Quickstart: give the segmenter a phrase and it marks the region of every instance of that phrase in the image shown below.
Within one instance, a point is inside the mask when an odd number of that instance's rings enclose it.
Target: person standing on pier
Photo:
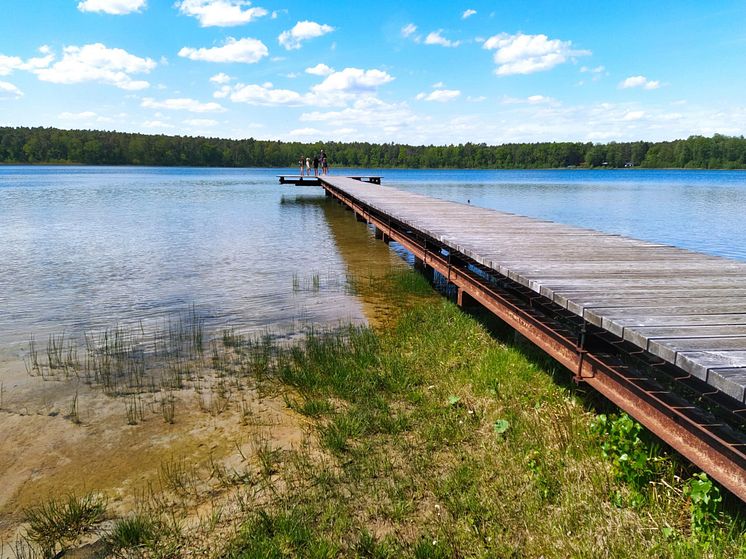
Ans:
[[[305,157],[301,156],[298,163],[299,165],[299,172],[300,176],[303,176],[304,174],[304,169],[305,163],[304,158]]]
[[[318,171],[320,160],[319,155],[314,155],[313,161],[314,175],[316,178],[318,175]]]
[[[305,160],[306,175],[310,176],[310,172],[311,166],[310,158],[306,157]]]
[[[322,172],[323,176],[328,174],[328,162],[326,154],[325,154],[323,149],[322,149],[320,154],[321,158]]]

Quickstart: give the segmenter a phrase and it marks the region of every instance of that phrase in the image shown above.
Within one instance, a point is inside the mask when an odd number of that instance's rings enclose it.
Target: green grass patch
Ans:
[[[328,458],[310,454],[278,465],[278,478],[292,480],[292,491],[278,491],[269,502],[260,506],[225,552],[229,557],[651,557],[738,557],[746,553],[745,529],[734,502],[725,507],[715,486],[705,478],[693,478],[682,461],[667,455],[635,422],[622,415],[599,416],[592,407],[595,399],[566,381],[570,377],[538,352],[497,339],[477,320],[436,295],[420,275],[409,271],[393,273],[381,287],[402,303],[393,321],[378,329],[353,327],[331,332],[315,332],[280,358],[274,377],[300,394],[299,410],[313,420],[319,443]]]

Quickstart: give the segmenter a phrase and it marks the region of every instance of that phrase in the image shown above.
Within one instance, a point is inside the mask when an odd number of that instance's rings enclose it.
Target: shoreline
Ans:
[[[241,558],[259,549],[303,557],[309,549],[331,549],[325,556],[348,556],[363,549],[374,550],[364,556],[452,557],[472,554],[559,557],[595,554],[601,545],[613,556],[648,557],[650,552],[663,555],[730,557],[743,547],[746,531],[734,500],[712,488],[717,514],[696,525],[686,488],[701,478],[674,454],[660,448],[649,434],[610,405],[578,388],[539,351],[522,344],[488,317],[466,313],[436,292],[421,275],[407,268],[361,288],[381,292],[396,310],[384,324],[312,333],[294,348],[280,344],[257,346],[250,340],[233,337],[222,341],[231,356],[255,355],[242,364],[221,362],[220,375],[227,388],[245,380],[249,406],[235,396],[218,410],[209,405],[188,415],[179,407],[171,424],[150,413],[136,424],[124,425],[124,409],[113,412],[125,447],[110,435],[100,447],[97,474],[68,497],[40,477],[31,481],[48,493],[34,497],[41,504],[64,498],[103,503],[107,513],[92,519],[76,537],[53,542],[54,550],[162,553],[177,546],[188,553]],[[59,434],[72,433],[71,452],[103,435],[94,417],[83,413],[81,425],[73,425],[66,416],[23,416],[16,419],[57,425]],[[119,470],[128,443],[139,441],[133,454],[145,464],[126,473]],[[630,475],[618,457],[626,451],[646,466]],[[58,444],[38,448],[50,463],[67,452]],[[194,402],[207,387],[203,383],[179,396],[181,403]],[[136,525],[133,537],[114,541],[109,535]],[[80,471],[63,459],[61,476],[72,479]],[[189,434],[189,441],[170,451],[177,432]],[[13,520],[20,520],[28,509],[18,503]],[[636,443],[614,428],[628,428]],[[263,346],[272,358],[252,353]]]
[[[343,165],[335,169],[359,169],[368,170],[372,169],[414,171],[514,171],[518,172],[533,171],[622,171],[626,172],[645,171],[681,171],[704,172],[746,172],[746,167],[738,168],[703,168],[681,167],[612,167],[608,166],[588,167],[584,166],[568,167],[524,167],[520,168],[506,167],[416,167],[380,166],[372,167]],[[29,167],[33,168],[58,167],[112,168],[177,169],[204,169],[237,170],[247,169],[256,170],[262,169],[279,170],[287,169],[294,170],[295,166],[232,166],[164,165],[120,164],[95,164],[60,162],[20,163],[0,162],[0,169],[10,167]]]

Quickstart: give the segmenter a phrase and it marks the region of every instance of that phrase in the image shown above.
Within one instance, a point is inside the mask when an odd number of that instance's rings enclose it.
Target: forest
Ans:
[[[395,143],[339,142],[307,143],[249,139],[239,140],[202,137],[157,135],[89,130],[68,130],[39,127],[0,127],[0,164],[64,164],[219,167],[294,167],[300,157],[312,156],[323,147],[332,166],[375,168],[460,168],[515,169],[627,167],[714,169],[746,169],[746,140],[743,136],[735,137],[716,134],[712,137],[696,136],[672,141],[652,142],[647,141],[598,143],[584,142],[548,142],[493,145],[469,143],[445,146],[425,145],[415,146]]]

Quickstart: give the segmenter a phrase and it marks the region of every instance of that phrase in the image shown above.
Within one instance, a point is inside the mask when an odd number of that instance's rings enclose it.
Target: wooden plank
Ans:
[[[632,319],[639,320],[644,317],[672,317],[679,318],[686,316],[720,315],[731,314],[741,315],[746,313],[746,301],[738,304],[714,306],[662,307],[630,308],[623,307],[598,309],[588,309],[584,311],[584,318],[589,322],[621,337],[625,327],[620,319]]]
[[[743,364],[746,363],[746,351],[690,351],[686,352],[682,351],[677,354],[676,360],[675,364],[683,370],[702,380],[707,380],[708,372],[713,369],[736,369],[743,368]]]
[[[722,369],[714,368],[708,370],[707,382],[714,387],[741,402],[746,404],[746,368],[723,368]]]
[[[661,339],[664,343],[666,339],[707,338],[716,338],[746,336],[746,324],[698,325],[687,326],[666,326],[644,327],[629,327],[624,329],[623,338],[628,341],[647,350],[652,340]]]
[[[654,308],[665,306],[682,308],[689,307],[700,307],[723,306],[727,308],[733,305],[736,299],[732,297],[725,297],[713,295],[712,297],[685,297],[680,294],[667,297],[629,298],[625,297],[611,297],[607,300],[597,301],[599,300],[584,301],[570,300],[564,308],[580,316],[585,316],[585,311],[591,311],[598,315],[603,315],[603,310],[609,308],[641,309]]]
[[[735,325],[746,324],[746,313],[742,314],[731,314],[695,315],[653,316],[638,316],[626,318],[617,317],[613,319],[614,324],[619,328],[621,338],[628,327],[680,327],[701,325],[704,326],[711,325],[715,326],[720,325]]]
[[[671,363],[676,364],[676,357],[678,353],[695,352],[720,352],[724,351],[735,352],[739,351],[746,352],[746,337],[742,336],[738,337],[700,338],[687,338],[653,339],[648,342],[648,351],[653,354]],[[742,361],[731,362],[733,366],[746,366],[746,354]]]

